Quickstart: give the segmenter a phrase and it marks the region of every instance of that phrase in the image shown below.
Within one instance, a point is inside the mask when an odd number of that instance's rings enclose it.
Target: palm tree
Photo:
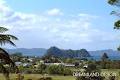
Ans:
[[[5,76],[6,80],[9,80],[9,72],[6,68],[2,63],[4,61],[5,64],[9,64],[10,67],[14,67],[17,72],[18,70],[18,69],[13,61],[11,60],[9,55],[4,49],[0,48],[0,60],[1,60],[0,64],[0,68],[3,73]],[[12,35],[8,34],[4,34],[7,30],[8,32],[8,29],[3,27],[0,27],[0,42],[1,46],[6,44],[6,43],[10,44],[14,46],[16,46],[13,41],[14,40],[18,40],[18,38]]]

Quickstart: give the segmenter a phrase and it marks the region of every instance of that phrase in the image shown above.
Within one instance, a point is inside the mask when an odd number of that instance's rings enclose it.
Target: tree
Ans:
[[[62,74],[64,70],[64,66],[60,65],[51,65],[49,66],[48,66],[46,70],[47,70],[48,74]]]
[[[119,0],[108,0],[108,3],[112,5],[116,5],[119,6]]]
[[[85,75],[82,76],[78,76],[76,77],[76,80],[104,80],[104,77],[100,75],[97,76],[96,74],[100,74],[101,73],[101,69],[97,67],[96,63],[95,62],[90,62],[87,67],[83,69],[85,69],[82,73],[85,73]],[[87,74],[89,74],[87,75]],[[88,76],[88,75],[90,75]]]
[[[14,46],[16,46],[13,41],[14,40],[18,40],[18,38],[12,35],[8,34],[4,34],[7,30],[8,32],[8,29],[3,27],[0,27],[0,42],[1,46],[6,44],[6,43],[10,44]],[[17,67],[16,67],[14,62],[11,60],[9,55],[4,49],[0,48],[0,58],[3,62],[4,61],[5,64],[9,64],[10,67],[14,67],[17,71],[19,71]],[[1,61],[0,66],[0,68],[4,74],[6,79],[7,80],[9,80],[9,72],[5,67],[3,63]]]
[[[107,54],[108,53],[104,53],[101,58],[102,62],[101,60],[101,68],[104,69],[109,68],[109,66],[108,61],[109,63],[108,58],[109,58]]]
[[[11,59],[15,62],[23,61],[22,58],[23,57],[22,53],[18,52],[15,53],[10,55]],[[26,61],[27,61],[27,60],[26,59]]]
[[[101,58],[103,60],[107,60],[109,58],[107,54],[108,53],[104,53]]]
[[[120,0],[108,0],[108,3],[113,6],[116,5],[114,6],[120,7]],[[114,25],[114,29],[118,29],[116,30],[120,29],[120,19],[116,20],[118,21],[115,21]],[[120,17],[120,12],[116,11],[112,11],[111,14],[113,14],[119,17]],[[117,49],[120,51],[120,45]]]
[[[119,7],[120,5],[120,0],[108,0],[108,2],[110,5],[114,5]],[[114,25],[114,29],[120,29],[120,20],[116,20],[118,21],[115,21]],[[112,11],[111,14],[113,14],[119,17],[120,17],[120,13],[117,11]]]

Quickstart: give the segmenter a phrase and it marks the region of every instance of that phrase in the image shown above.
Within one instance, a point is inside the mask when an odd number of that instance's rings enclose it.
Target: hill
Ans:
[[[70,50],[63,50],[56,47],[52,47],[48,49],[45,55],[48,56],[62,57],[67,58],[82,58],[91,57],[91,56],[87,50],[86,49],[74,50],[68,49]]]

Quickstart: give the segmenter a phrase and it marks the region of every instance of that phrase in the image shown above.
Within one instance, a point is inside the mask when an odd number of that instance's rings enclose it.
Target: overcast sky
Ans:
[[[116,19],[117,21],[117,17],[110,15],[110,12],[115,9],[116,10],[118,9],[114,7],[107,4],[107,0],[0,0],[0,26],[4,26],[10,29],[8,30],[11,30],[7,33],[10,33],[18,37],[20,41],[16,41],[17,48],[48,48],[51,46],[56,46],[60,48],[67,49],[69,48],[74,49],[79,49],[84,48],[90,50],[112,49],[116,49],[120,43],[120,35],[119,31],[113,29],[113,24]],[[11,48],[15,48],[8,45],[4,46],[2,47]]]

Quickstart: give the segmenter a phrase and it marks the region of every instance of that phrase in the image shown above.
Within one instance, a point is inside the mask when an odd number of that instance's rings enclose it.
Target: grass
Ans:
[[[31,79],[33,80],[37,80],[41,77],[43,76],[39,74],[24,74],[24,80]],[[50,76],[54,79],[52,80],[75,80],[75,77],[71,76],[62,76],[54,75],[56,76]],[[15,80],[16,75],[15,74],[11,74],[10,76],[11,80]],[[0,76],[0,80],[5,80],[3,75],[1,73]]]
[[[53,75],[55,76],[51,75],[53,76],[49,76],[53,78],[53,80],[75,80],[75,77],[71,76],[65,76]],[[30,79],[34,80],[38,80],[40,77],[44,77],[42,75],[38,74],[24,74],[24,80]],[[117,75],[117,79],[120,80],[120,69],[102,69],[103,74],[104,73],[108,73],[108,74],[112,72],[112,73],[116,73]],[[11,80],[15,80],[16,75],[15,74],[11,74],[10,76]],[[0,76],[0,80],[5,80],[3,75],[1,73]]]

